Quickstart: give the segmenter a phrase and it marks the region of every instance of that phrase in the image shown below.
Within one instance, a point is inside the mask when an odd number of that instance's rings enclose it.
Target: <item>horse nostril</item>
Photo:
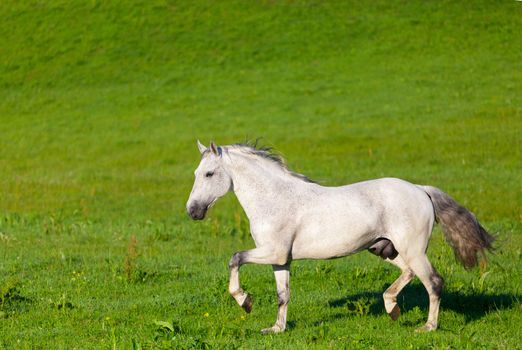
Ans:
[[[187,211],[188,211],[189,216],[194,217],[196,210],[195,206],[193,205],[189,207]]]

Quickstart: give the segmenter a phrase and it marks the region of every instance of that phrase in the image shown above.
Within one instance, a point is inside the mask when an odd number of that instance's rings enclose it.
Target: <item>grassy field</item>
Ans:
[[[15,1],[0,1],[0,280],[0,349],[200,348],[251,349],[391,348],[518,349],[522,338],[522,64],[522,2],[377,1]],[[258,330],[273,324],[278,304],[270,266],[246,266],[241,269],[243,286],[254,298],[253,313],[246,315],[227,293],[227,261],[235,251],[253,247],[244,213],[232,194],[219,201],[204,222],[191,222],[184,210],[199,157],[195,139],[226,144],[259,137],[286,157],[290,168],[326,185],[339,185],[388,175],[441,188],[472,210],[497,238],[495,254],[490,255],[487,268],[466,271],[455,262],[452,252],[436,228],[428,254],[445,281],[438,332],[413,334],[427,318],[427,294],[417,279],[400,294],[401,318],[394,324],[385,313],[381,294],[400,272],[367,253],[332,261],[296,261],[292,266],[289,329],[285,334],[262,336]]]

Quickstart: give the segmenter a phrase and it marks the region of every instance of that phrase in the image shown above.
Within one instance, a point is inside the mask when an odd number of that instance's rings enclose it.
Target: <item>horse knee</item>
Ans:
[[[241,255],[238,251],[238,253],[235,253],[231,258],[229,262],[229,269],[237,268],[240,266],[241,260]]]

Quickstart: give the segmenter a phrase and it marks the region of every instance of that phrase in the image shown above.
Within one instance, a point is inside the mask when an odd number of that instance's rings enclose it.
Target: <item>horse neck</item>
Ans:
[[[230,157],[226,167],[232,179],[234,192],[245,212],[251,222],[257,218],[262,218],[267,219],[267,214],[275,214],[276,209],[280,209],[291,205],[292,195],[285,196],[285,193],[291,194],[298,191],[300,180],[295,179],[274,164],[270,164],[268,160],[256,159],[251,156],[233,153]]]

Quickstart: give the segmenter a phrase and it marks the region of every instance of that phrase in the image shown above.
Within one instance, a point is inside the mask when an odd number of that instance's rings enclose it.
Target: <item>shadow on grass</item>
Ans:
[[[521,303],[522,295],[506,294],[481,294],[469,295],[451,291],[443,292],[441,298],[441,309],[451,310],[463,315],[467,322],[479,319],[491,311],[511,308]],[[354,294],[341,298],[328,301],[329,307],[347,307],[355,301],[362,300],[367,300],[369,304],[367,314],[376,316],[386,314],[383,303],[382,294],[386,287],[384,287],[382,292],[373,291]],[[428,306],[428,295],[425,289],[421,284],[407,286],[399,295],[397,299],[402,312],[404,313],[418,307],[427,312]],[[348,312],[345,317],[342,313],[333,317],[338,318],[349,317]]]
[[[19,283],[16,279],[12,279],[0,284],[0,318],[8,317],[18,313],[24,312],[28,310],[33,302],[33,300],[21,294],[19,288]]]

